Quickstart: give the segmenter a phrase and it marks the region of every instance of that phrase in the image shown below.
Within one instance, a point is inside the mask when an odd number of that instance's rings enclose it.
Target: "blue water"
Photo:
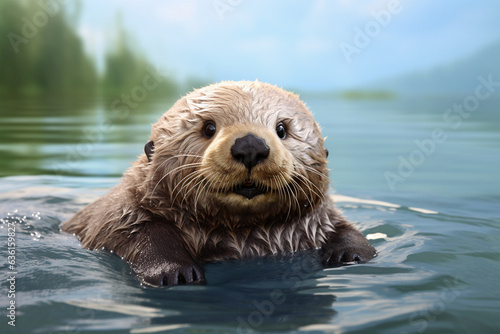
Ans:
[[[312,254],[306,252],[287,257],[270,257],[205,265],[208,285],[149,288],[141,286],[127,265],[118,257],[105,251],[90,251],[82,249],[75,237],[59,232],[60,224],[119,182],[120,175],[141,152],[151,125],[173,101],[156,101],[143,105],[122,120],[109,114],[109,101],[72,101],[68,103],[49,101],[1,101],[2,121],[0,128],[1,169],[0,188],[0,264],[0,333],[250,333],[254,332],[339,333],[496,333],[500,328],[500,104],[494,97],[485,101],[456,127],[442,116],[454,103],[463,101],[464,96],[433,98],[405,98],[383,101],[352,101],[303,95],[304,99],[322,126],[330,154],[332,192],[340,196],[337,205],[364,234],[376,238],[371,241],[380,253],[370,264],[321,269]],[[11,269],[8,264],[9,222],[15,229],[15,263]],[[427,143],[435,129],[443,129],[441,140],[420,153],[415,141]],[[10,301],[15,301],[15,327],[9,326],[8,309]],[[388,172],[401,177],[391,187],[386,178]],[[410,169],[401,168],[401,159],[414,162]],[[16,296],[8,297],[13,287]]]

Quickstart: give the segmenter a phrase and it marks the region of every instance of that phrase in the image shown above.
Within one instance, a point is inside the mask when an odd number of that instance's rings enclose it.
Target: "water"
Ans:
[[[81,248],[76,238],[59,232],[60,224],[81,208],[97,198],[118,182],[122,173],[141,152],[148,137],[150,126],[173,101],[150,101],[123,117],[109,113],[111,101],[1,101],[1,142],[0,215],[3,219],[0,231],[1,258],[0,333],[154,333],[167,331],[187,333],[242,333],[265,332],[330,333],[492,333],[500,330],[500,241],[500,111],[498,98],[486,100],[455,128],[443,119],[446,109],[464,100],[464,96],[424,99],[410,98],[385,101],[347,101],[303,95],[304,99],[322,126],[330,154],[333,184],[343,213],[367,235],[378,237],[372,241],[380,255],[369,264],[320,269],[313,255],[306,252],[290,257],[267,257],[242,262],[214,263],[205,266],[208,285],[153,289],[140,286],[127,265],[118,257],[105,251],[89,251]],[[15,223],[15,297],[9,298],[8,222]],[[428,140],[437,128],[443,129],[444,140],[431,146]],[[15,328],[10,326],[7,307],[15,300]],[[387,172],[403,177],[391,187],[386,178]],[[401,158],[415,163],[400,170]],[[419,155],[416,141],[427,144]]]

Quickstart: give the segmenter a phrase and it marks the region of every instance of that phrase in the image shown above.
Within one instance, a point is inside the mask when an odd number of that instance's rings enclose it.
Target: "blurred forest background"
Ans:
[[[499,3],[485,0],[488,7],[463,3],[448,16],[440,14],[438,9],[446,4],[427,2],[420,3],[421,8],[408,9],[402,4],[399,12],[413,19],[409,21],[398,21],[400,13],[390,16],[387,24],[377,23],[382,12],[388,14],[384,1],[368,4],[327,3],[319,0],[311,3],[294,3],[291,13],[279,18],[277,22],[269,22],[269,17],[283,6],[282,2],[241,4],[236,7],[217,8],[216,2],[202,3],[151,2],[101,3],[93,1],[25,0],[1,0],[0,8],[0,96],[23,97],[110,97],[129,92],[155,70],[163,75],[159,86],[148,92],[148,97],[174,97],[214,80],[255,80],[268,81],[291,90],[351,99],[392,99],[401,95],[425,95],[434,96],[466,94],[475,88],[477,74],[492,73],[495,78],[500,76],[500,34],[499,25],[490,26],[499,16]],[[372,37],[367,28],[378,24],[379,32]],[[261,13],[260,8],[265,4],[268,11]],[[106,27],[97,25],[97,21],[106,22]],[[125,21],[121,18],[123,13],[128,14]],[[95,48],[88,52],[89,43]],[[148,51],[141,49],[141,42]]]
[[[129,91],[143,80],[149,73],[147,69],[155,68],[142,53],[132,43],[132,37],[128,36],[117,15],[112,42],[108,46],[103,72],[98,71],[95,60],[85,52],[84,44],[77,32],[77,25],[82,4],[80,1],[71,2],[66,5],[48,6],[42,12],[40,3],[36,1],[2,0],[0,4],[0,77],[0,96],[29,98],[36,97],[56,97],[60,98],[110,96]],[[179,94],[178,88],[174,81],[163,77],[160,85],[150,92],[152,96],[170,96]]]

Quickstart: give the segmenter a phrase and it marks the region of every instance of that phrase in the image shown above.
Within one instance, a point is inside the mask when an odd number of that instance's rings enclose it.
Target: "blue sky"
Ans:
[[[385,78],[450,63],[500,39],[500,0],[455,1],[449,0],[434,1],[424,0],[326,1],[202,0],[165,1],[153,0],[136,1],[130,0],[84,0],[78,28],[85,40],[87,49],[101,62],[106,49],[112,42],[117,13],[121,13],[123,26],[134,38],[134,43],[153,63],[181,80],[194,77],[215,81],[226,80],[257,79],[281,86],[309,90],[346,89]],[[346,44],[356,48],[356,52],[346,53]],[[377,23],[374,12],[385,20]]]

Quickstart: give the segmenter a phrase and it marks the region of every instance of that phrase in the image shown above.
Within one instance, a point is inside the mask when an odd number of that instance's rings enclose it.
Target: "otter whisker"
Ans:
[[[224,190],[221,186],[221,184],[224,185],[224,181],[221,181],[222,176],[218,173],[216,178],[210,178],[212,186],[212,188],[216,189],[217,192],[223,192]],[[225,177],[226,177],[225,175],[224,179],[225,181]]]
[[[231,177],[227,174],[223,176],[222,181],[219,182],[224,186],[219,186],[222,190],[224,192],[231,191],[229,190],[233,187],[232,186],[229,181],[231,181]]]
[[[215,181],[214,179],[215,188],[218,192],[223,193],[229,191],[230,191],[233,185],[228,181],[231,181],[231,179],[230,175],[226,174],[221,177],[219,174],[219,176]]]
[[[322,191],[312,182],[306,177],[303,175],[299,173],[294,171],[293,174],[295,176],[302,181],[311,195],[314,195],[319,198],[322,199],[324,198],[324,195]],[[311,186],[315,187],[319,192],[319,193],[314,190]]]
[[[186,190],[183,197],[182,196],[181,205],[184,204],[189,195],[196,189],[198,184],[203,181],[203,179],[201,175],[197,175],[196,177],[191,179],[186,185]]]
[[[201,169],[198,169],[184,176],[176,185],[172,190],[172,192],[175,192],[180,185],[180,191],[183,191],[191,181],[192,179],[196,178],[202,173]]]
[[[277,181],[276,179],[278,189],[280,190],[281,196],[283,196],[286,201],[287,197],[287,184],[286,180],[284,176],[284,172],[283,171],[279,171],[281,172],[277,175]],[[289,211],[291,206],[292,205],[289,205]]]
[[[180,166],[177,167],[169,171],[169,172],[165,174],[168,175],[175,172],[175,173],[185,171],[183,170],[189,169],[193,169],[197,167],[201,166],[201,162],[196,162],[198,163],[193,163]]]
[[[155,176],[157,171],[165,165],[170,160],[182,157],[193,157],[201,159],[203,156],[191,154],[176,154],[166,159],[160,164],[159,165],[152,174],[152,175],[151,179],[153,180]],[[182,163],[181,166],[183,165]]]
[[[299,219],[300,219],[302,215],[301,216],[302,209],[299,201],[297,195],[298,194],[297,187],[299,187],[297,183],[290,182],[289,184],[293,187],[295,191],[292,192],[293,198],[297,206],[299,213],[298,211]]]
[[[179,193],[184,189],[189,186],[190,181],[194,178],[196,178],[199,173],[199,169],[184,176],[176,185],[172,190],[171,192],[172,194],[176,193],[171,202],[175,202]],[[180,187],[179,191],[177,191],[178,186],[179,187]]]
[[[177,197],[177,195],[184,191],[185,189],[187,190],[185,193],[181,202],[181,204],[184,202],[188,195],[192,190],[192,189],[196,186],[192,184],[196,182],[201,178],[202,180],[204,171],[208,168],[202,168],[191,173],[182,179],[172,192],[176,189],[178,185],[181,185],[181,187],[177,193],[174,199],[174,202]]]
[[[297,191],[296,187],[297,186],[292,183],[286,183],[286,181],[283,177],[283,181],[285,184],[284,188],[289,196],[290,200],[290,208],[292,205],[292,199],[299,212],[299,218],[301,215],[301,211],[300,204],[296,195]]]
[[[185,165],[179,166],[166,173],[156,184],[151,193],[150,203],[151,205],[152,200],[152,196],[154,195],[159,184],[168,176],[172,173],[177,172],[183,171],[183,170],[196,167],[197,166],[201,166],[201,164],[199,161],[198,163],[194,163]]]
[[[321,189],[308,179],[306,178],[304,178],[304,182],[305,181],[309,184],[310,188],[309,186],[310,191],[312,191],[320,200],[324,200],[325,196],[325,193]],[[316,190],[312,189],[315,188]]]
[[[192,173],[187,177],[182,180],[184,180],[180,190],[178,193],[179,194],[186,188],[186,192],[181,202],[181,206],[185,201],[188,195],[196,188],[195,198],[194,215],[193,215],[198,226],[201,230],[202,227],[198,219],[197,210],[198,197],[200,193],[200,187],[197,186],[206,180],[204,173],[208,168],[203,168]],[[175,197],[177,199],[177,193]]]
[[[198,185],[202,182],[203,182],[203,179],[201,174],[199,174],[195,176],[197,177],[192,178],[188,183],[186,187],[186,190],[183,197],[181,201],[181,205],[185,203],[187,197],[193,192],[194,192],[194,196],[196,196],[196,189],[198,189]],[[196,215],[196,210],[197,206],[195,202],[195,213]]]
[[[270,191],[272,195],[275,191],[277,193],[278,197],[278,201],[281,202],[282,200],[281,188],[279,185],[277,180],[275,179],[279,177],[276,175],[275,175],[270,179],[271,184]]]
[[[201,165],[201,162],[193,162],[195,163],[187,164],[182,164],[166,173],[161,179],[159,182],[164,178],[173,172],[175,172],[179,169],[185,169],[199,165]],[[163,166],[167,161],[176,157],[171,157],[160,164],[153,174],[151,178],[151,181],[155,180],[154,179],[154,177],[159,168]]]
[[[329,182],[333,182],[329,177],[329,176],[324,173],[321,172],[315,169],[314,168],[307,165],[302,165],[299,167],[303,168],[308,171],[316,175],[329,181]]]
[[[294,188],[300,190],[306,199],[309,203],[309,204],[312,208],[314,206],[309,197],[303,189],[298,183],[298,182],[293,179],[291,179],[291,184],[293,184]],[[300,205],[299,206],[300,208]]]
[[[278,190],[278,197],[281,202],[281,197],[283,198],[283,202],[286,202],[288,197],[288,210],[287,215],[285,219],[286,222],[290,216],[292,203],[291,202],[291,198],[287,196],[287,190],[288,188],[283,175],[283,171],[279,171],[281,172],[273,178],[276,182],[276,187]]]
[[[199,197],[210,183],[210,181],[205,178],[202,178],[194,187],[198,188],[197,189],[197,193],[195,195],[195,213],[196,215],[198,202]],[[200,188],[198,185],[204,182],[206,183]]]
[[[319,197],[322,201],[325,197],[325,192],[322,190],[313,182],[308,178],[302,175],[301,175],[305,182],[306,181],[311,187],[312,185],[311,191],[314,187],[317,191],[318,192],[314,191],[315,195]]]

